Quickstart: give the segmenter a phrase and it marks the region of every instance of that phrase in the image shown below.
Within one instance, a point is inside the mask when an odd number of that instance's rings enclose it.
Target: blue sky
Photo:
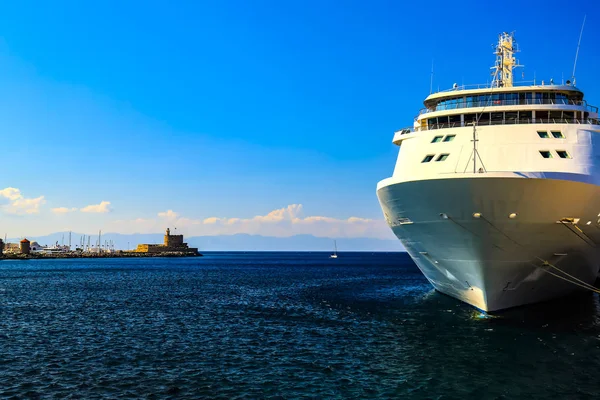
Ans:
[[[227,229],[201,225],[208,218],[251,220],[254,233],[283,235],[297,232],[336,235],[391,235],[383,224],[375,193],[376,182],[392,174],[397,151],[391,143],[393,131],[411,124],[429,90],[431,63],[435,64],[434,87],[449,88],[454,83],[486,83],[493,60],[492,45],[501,31],[516,31],[525,79],[570,78],[583,15],[587,18],[577,69],[577,82],[591,104],[600,104],[600,81],[596,75],[600,54],[600,6],[591,1],[571,8],[557,2],[528,2],[505,12],[479,2],[409,2],[387,1],[324,1],[97,2],[57,1],[44,3],[23,1],[0,5],[0,117],[4,138],[0,153],[3,170],[0,188],[18,188],[20,197],[4,198],[4,229],[12,235],[42,234],[64,229],[94,232],[98,229],[160,232],[166,223],[188,224],[189,233],[231,233]],[[291,224],[265,231],[255,216],[267,216],[276,209],[285,221],[318,216],[321,224],[294,231]],[[25,210],[38,197],[45,196],[29,215],[11,206],[17,198]],[[111,202],[96,212],[81,213],[82,207]],[[359,229],[347,221],[352,216],[361,220]],[[157,216],[172,209],[168,222]]]

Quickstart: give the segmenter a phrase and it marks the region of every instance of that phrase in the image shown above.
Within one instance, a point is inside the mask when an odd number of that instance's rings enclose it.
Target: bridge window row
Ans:
[[[544,104],[561,104],[565,105],[572,104],[582,101],[581,95],[567,95],[566,93],[548,92],[521,92],[517,93],[497,93],[457,97],[445,99],[432,106],[432,111],[449,110],[468,107],[482,107],[496,105],[521,105]]]
[[[464,114],[463,121],[461,121],[461,115],[441,116],[427,119],[428,129],[438,129],[452,127],[469,126],[476,122],[479,125],[496,125],[507,124],[530,123],[566,123],[583,122],[578,120],[579,114],[573,111],[562,111],[535,111],[535,121],[532,111],[485,112],[477,114]],[[587,119],[589,113],[584,113],[584,119]]]

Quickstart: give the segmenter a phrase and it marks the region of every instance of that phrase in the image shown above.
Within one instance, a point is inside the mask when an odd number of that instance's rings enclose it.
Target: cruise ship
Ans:
[[[598,108],[588,104],[574,80],[564,82],[513,82],[513,68],[518,66],[514,34],[501,33],[496,48],[491,84],[471,87],[453,85],[452,89],[430,94],[411,127],[394,132],[393,143],[400,148],[393,175],[377,184],[377,193],[386,221],[419,268],[436,290],[465,302],[485,312],[491,312],[555,298],[577,290],[596,289],[592,286],[598,274],[600,263],[600,127]]]

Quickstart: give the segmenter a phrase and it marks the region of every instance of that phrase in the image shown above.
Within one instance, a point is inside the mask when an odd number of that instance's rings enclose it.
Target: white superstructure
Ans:
[[[437,290],[466,302],[484,311],[493,311],[549,299],[593,284],[600,266],[600,130],[597,108],[587,104],[581,91],[570,80],[563,84],[545,82],[522,85],[513,85],[512,68],[518,64],[513,54],[513,34],[502,33],[499,38],[492,85],[473,88],[458,87],[428,96],[412,127],[395,132],[393,141],[400,149],[393,176],[378,183],[377,194],[387,222],[422,272]]]

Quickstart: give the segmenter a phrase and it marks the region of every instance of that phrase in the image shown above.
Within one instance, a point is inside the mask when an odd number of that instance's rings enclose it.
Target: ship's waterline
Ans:
[[[552,274],[563,276],[558,269],[588,284],[594,283],[600,264],[600,253],[595,243],[600,242],[600,229],[598,222],[600,207],[600,189],[596,185],[563,180],[492,177],[479,175],[475,177],[416,181],[397,183],[390,181],[380,187],[377,193],[388,222],[415,262],[434,287],[441,292],[458,298],[484,311],[493,311],[544,300],[569,293],[581,287]]]

